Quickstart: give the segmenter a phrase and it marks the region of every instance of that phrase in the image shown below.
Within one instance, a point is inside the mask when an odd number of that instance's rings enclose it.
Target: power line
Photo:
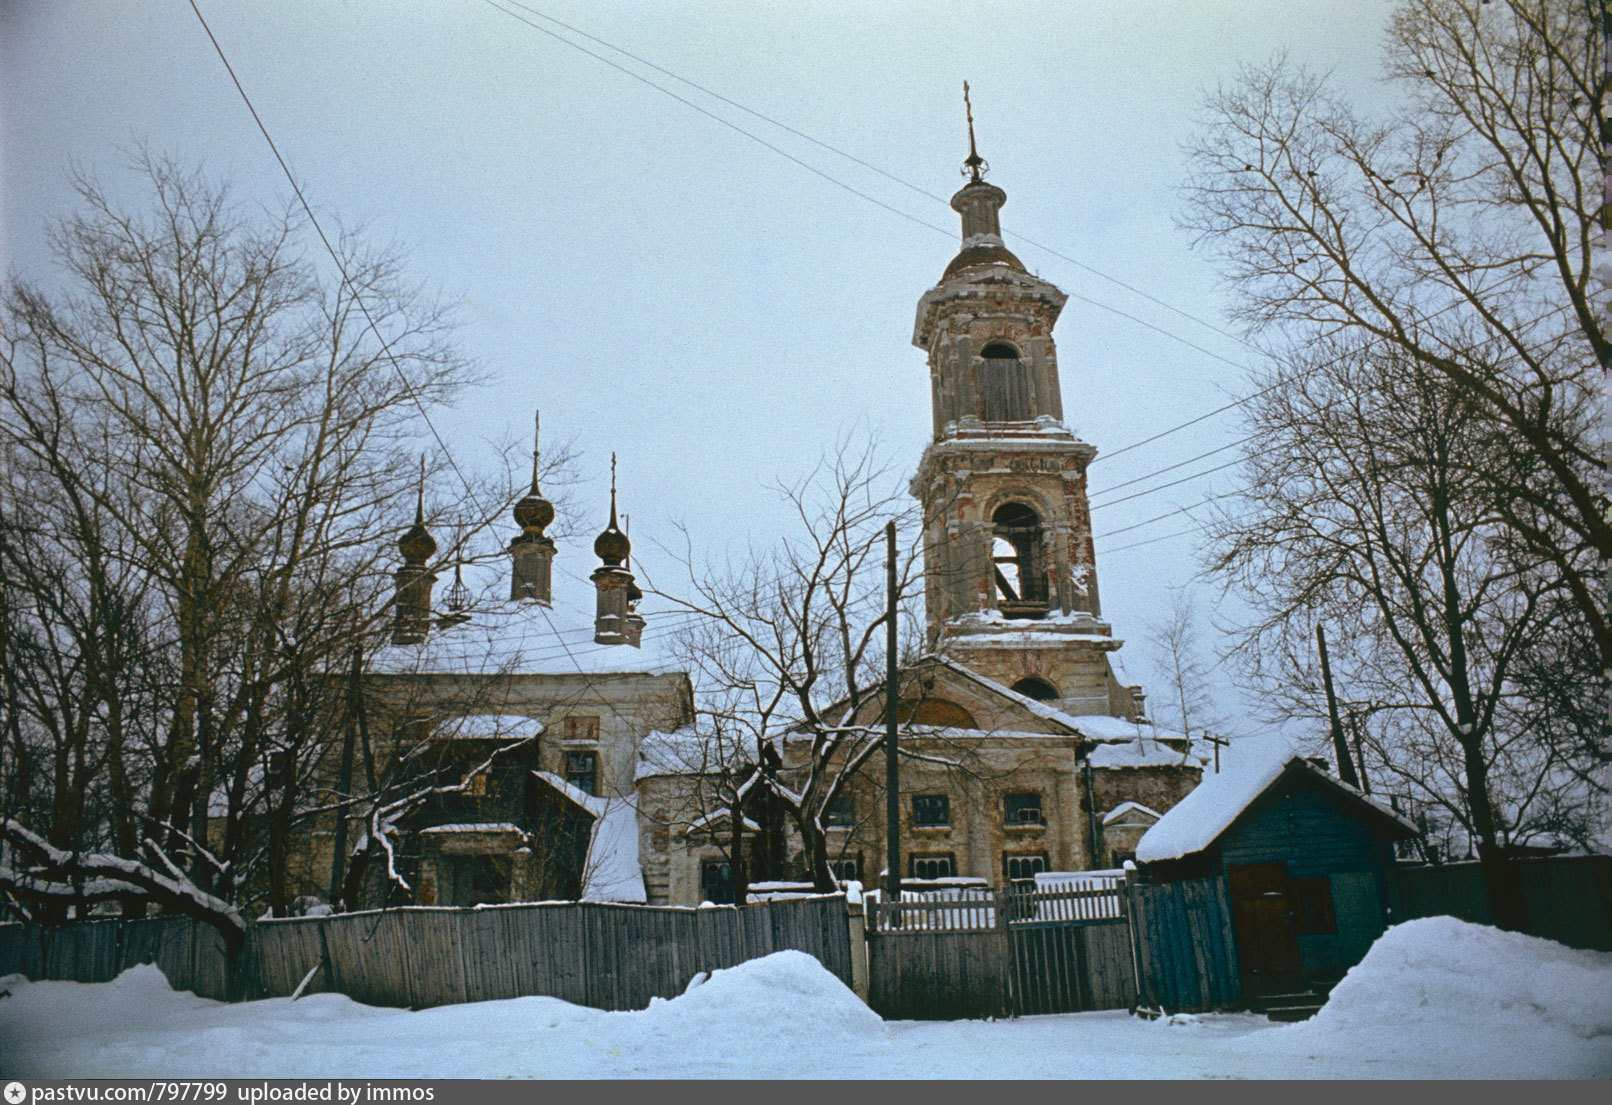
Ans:
[[[588,56],[675,100],[783,157],[835,186],[920,226],[936,231],[951,239],[956,236],[953,231],[922,219],[883,201],[845,182],[746,129],[636,72],[514,12],[501,6],[496,0],[485,0],[488,5],[528,27]],[[1212,351],[1173,332],[1130,313],[1079,292],[1067,292],[1069,297],[1124,318],[1203,354],[1246,372],[1246,366]],[[625,56],[637,58],[622,49],[610,46]],[[755,112],[750,112],[761,118],[767,118]],[[684,81],[692,86],[699,87],[692,82]],[[518,0],[504,0],[515,4]],[[930,195],[920,189],[921,194]]]
[[[1134,478],[1091,493],[1092,498],[1096,498],[1168,472],[1227,450],[1247,443],[1262,435],[1257,432],[1237,441],[1229,443],[1187,459],[1155,470]]]
[[[383,352],[404,385],[405,392],[414,403],[443,454],[472,495],[473,489],[454,459],[392,351],[390,344],[380,331],[356,285],[351,279],[340,256],[324,231],[298,183],[199,8],[195,0],[188,0],[191,6],[249,112],[283,172],[307,217],[337,268],[345,285],[365,318],[371,331],[380,343]]]
[[[258,128],[270,148],[322,243],[336,265],[355,302],[364,315],[387,357],[405,385],[406,392],[412,398],[428,428],[469,494],[474,496],[474,488],[457,464],[423,404],[412,390],[407,379],[358,290],[346,271],[344,263],[321,226],[289,166],[282,155],[198,6],[195,0],[188,0],[191,6]],[[547,610],[540,607],[551,631],[565,649],[578,673],[583,676],[585,687],[594,692],[607,708],[621,720],[631,722],[620,713],[608,696],[600,692],[558,632]]]
[[[503,1],[618,53],[736,109],[744,112],[881,176],[927,199],[949,206],[949,200],[860,157],[727,96],[602,38],[552,16],[518,0]],[[1006,235],[1032,246],[1144,298],[1184,318],[1252,349],[1252,345],[1240,337],[1114,276],[1019,233],[1008,231]]]
[[[1155,493],[1243,463],[1243,458],[1240,456],[1223,463],[1154,487],[1102,503],[1093,505],[1089,508],[1094,510],[1128,501]]]

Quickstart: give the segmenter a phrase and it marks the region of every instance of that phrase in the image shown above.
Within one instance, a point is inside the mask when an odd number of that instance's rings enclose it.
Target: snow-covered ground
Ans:
[[[172,991],[154,966],[138,967],[104,985],[0,979],[0,1074],[9,1077],[616,1077],[1107,1078],[1612,1077],[1612,954],[1591,953],[1442,917],[1394,927],[1336,989],[1327,1006],[1311,1022],[1278,1026],[1252,1015],[1201,1015],[1151,1022],[1115,1012],[1034,1017],[1002,1022],[884,1022],[815,961],[801,952],[782,952],[717,973],[684,995],[637,1012],[608,1013],[538,996],[413,1012],[369,1007],[332,994],[227,1005]]]

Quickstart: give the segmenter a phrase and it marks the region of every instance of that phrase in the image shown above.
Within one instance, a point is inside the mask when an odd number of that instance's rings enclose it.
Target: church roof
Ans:
[[[470,620],[443,628],[434,624],[423,644],[385,646],[369,656],[368,671],[385,675],[443,675],[669,673],[685,670],[673,653],[670,628],[657,624],[657,613],[646,610],[642,647],[595,643],[594,588],[584,579],[571,577],[563,548],[554,565],[553,605],[508,599],[510,565],[507,555],[465,567],[464,576],[472,597],[464,611]],[[579,549],[572,556],[582,563]]]
[[[982,265],[1002,265],[1020,272],[1027,272],[1021,261],[1000,242],[979,242],[966,245],[947,266],[941,280],[948,280],[965,269]]]

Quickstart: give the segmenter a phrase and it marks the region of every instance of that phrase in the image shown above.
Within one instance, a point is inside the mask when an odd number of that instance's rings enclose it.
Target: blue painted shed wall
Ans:
[[[1338,976],[1359,960],[1368,946],[1386,927],[1393,894],[1391,841],[1373,819],[1324,785],[1301,776],[1287,776],[1253,804],[1217,841],[1222,867],[1243,864],[1285,862],[1290,879],[1328,876],[1337,925],[1334,933],[1301,935],[1298,939],[1306,975],[1319,978]]]

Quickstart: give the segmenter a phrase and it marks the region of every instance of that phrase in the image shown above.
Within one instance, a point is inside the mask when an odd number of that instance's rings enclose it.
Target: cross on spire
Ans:
[[[980,183],[984,174],[990,170],[988,164],[977,152],[972,114],[969,85],[966,80],[963,85],[970,146],[970,153],[964,164],[963,172],[971,177],[971,182]]]
[[[539,447],[540,435],[540,411],[534,411],[534,439],[531,492],[534,496],[540,494],[538,480],[540,451]]]

